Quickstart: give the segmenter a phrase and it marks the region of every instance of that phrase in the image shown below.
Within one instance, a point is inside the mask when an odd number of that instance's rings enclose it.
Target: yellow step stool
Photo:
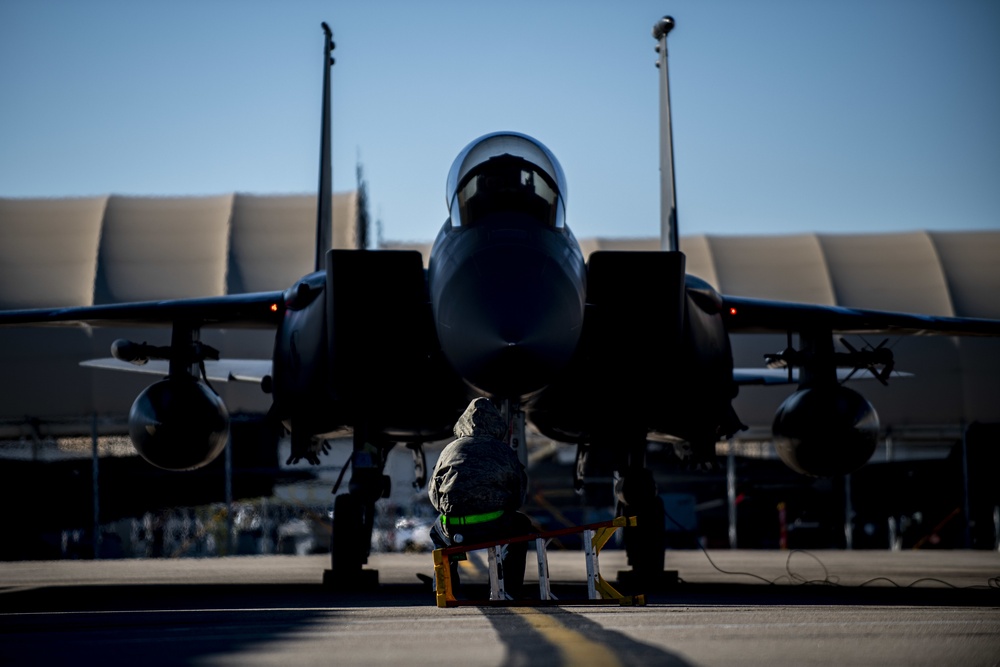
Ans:
[[[620,527],[636,526],[636,517],[618,517],[613,520],[580,526],[530,534],[489,543],[456,546],[435,550],[433,553],[437,607],[474,606],[529,606],[595,604],[616,604],[622,606],[645,606],[645,595],[625,596],[614,589],[601,575],[599,569],[599,552]],[[587,573],[588,599],[558,600],[551,592],[546,547],[552,538],[583,532],[584,551]],[[507,544],[534,541],[536,548],[540,594],[538,600],[513,600],[504,590],[502,568],[497,567],[501,549]],[[457,600],[452,589],[450,561],[451,556],[483,549],[487,550],[489,564],[490,596],[489,600]]]

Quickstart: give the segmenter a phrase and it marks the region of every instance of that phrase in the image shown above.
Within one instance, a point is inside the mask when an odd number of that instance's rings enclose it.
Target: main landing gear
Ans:
[[[619,571],[618,582],[625,590],[660,589],[676,583],[677,572],[664,570],[666,542],[665,513],[652,473],[645,465],[646,442],[645,433],[636,433],[626,439],[627,443],[623,446],[621,433],[613,437],[595,437],[590,444],[579,446],[575,486],[584,493],[590,505],[607,505],[609,500],[615,504],[616,516],[637,517],[636,526],[623,528],[626,554],[631,570]],[[609,499],[606,490],[613,479],[614,498]]]
[[[375,514],[375,501],[389,496],[391,486],[390,479],[383,472],[389,451],[395,446],[394,442],[370,442],[362,429],[355,429],[352,455],[350,463],[352,469],[348,493],[338,495],[335,500],[331,540],[331,569],[324,571],[324,585],[340,590],[365,590],[378,587],[378,570],[364,568],[370,555]]]

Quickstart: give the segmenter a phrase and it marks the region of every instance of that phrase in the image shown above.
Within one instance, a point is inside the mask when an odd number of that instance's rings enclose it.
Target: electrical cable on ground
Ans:
[[[848,585],[840,583],[838,577],[831,577],[828,569],[821,559],[809,551],[798,549],[790,551],[785,564],[786,574],[772,580],[750,572],[724,570],[713,561],[708,552],[700,542],[696,541],[698,547],[713,568],[722,574],[753,577],[769,585],[775,585],[786,576],[795,586],[812,585],[818,585],[838,587],[847,587]],[[898,588],[911,588],[922,582],[934,582],[942,584],[953,589],[1000,589],[1000,576],[988,578],[986,585],[958,586],[944,580],[930,577],[919,578],[906,585],[900,584],[890,578],[880,576],[865,581],[855,586],[860,588],[877,581],[884,581]],[[795,554],[802,554],[808,556],[817,562],[823,569],[825,576],[821,579],[808,579],[793,571],[791,565],[792,559]],[[684,529],[683,525],[665,511],[665,517],[679,528]],[[678,578],[678,582],[685,583],[682,579]]]

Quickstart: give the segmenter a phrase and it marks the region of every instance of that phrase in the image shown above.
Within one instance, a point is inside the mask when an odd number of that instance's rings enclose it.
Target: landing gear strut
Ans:
[[[341,590],[360,590],[378,587],[378,570],[363,568],[370,556],[376,501],[389,495],[391,481],[383,473],[387,456],[395,443],[372,443],[365,436],[364,429],[357,428],[354,435],[351,463],[352,471],[348,493],[339,495],[335,498],[331,540],[331,569],[324,571],[324,585]]]
[[[621,585],[630,589],[662,588],[676,581],[677,571],[664,571],[666,542],[665,513],[652,473],[645,465],[646,442],[645,433],[637,433],[627,440],[627,444],[623,448],[621,435],[611,438],[595,438],[589,447],[587,459],[600,452],[604,453],[602,462],[613,466],[614,498],[617,516],[633,516],[637,518],[637,526],[623,528],[626,553],[631,570],[618,572],[618,580]],[[586,462],[578,459],[578,477],[582,475]]]

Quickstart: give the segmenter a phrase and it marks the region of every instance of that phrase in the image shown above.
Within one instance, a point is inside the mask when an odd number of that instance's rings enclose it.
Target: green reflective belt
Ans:
[[[499,518],[504,514],[504,509],[492,512],[465,516],[463,517],[448,517],[442,514],[441,519],[443,525],[466,525],[484,523]]]

